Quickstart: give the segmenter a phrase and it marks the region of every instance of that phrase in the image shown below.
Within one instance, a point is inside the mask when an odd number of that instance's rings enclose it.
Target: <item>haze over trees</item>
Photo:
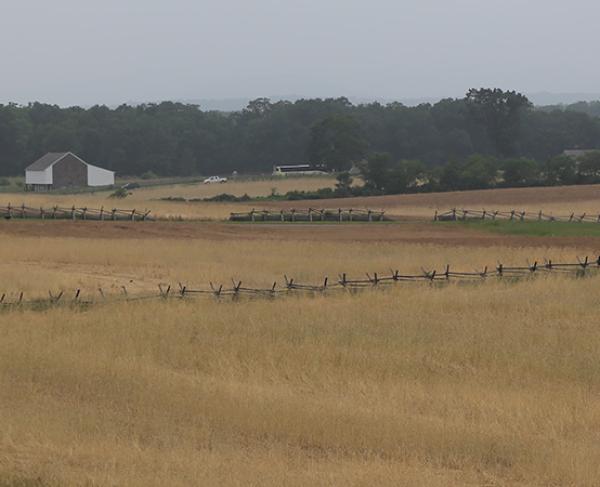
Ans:
[[[113,109],[104,106],[63,108],[34,102],[26,106],[0,105],[0,176],[20,175],[26,166],[45,152],[71,150],[91,162],[116,171],[121,175],[140,175],[149,171],[161,176],[178,176],[214,174],[270,172],[274,164],[325,163],[341,172],[364,160],[378,161],[388,175],[395,174],[394,181],[383,183],[377,177],[369,183],[380,191],[410,187],[425,171],[431,181],[445,181],[449,187],[469,187],[493,184],[492,166],[499,170],[504,167],[506,183],[523,184],[539,179],[541,168],[549,167],[543,178],[561,181],[572,179],[570,170],[554,158],[569,148],[600,148],[600,119],[573,109],[535,110],[523,95],[494,89],[469,90],[464,99],[446,99],[437,103],[408,107],[398,103],[353,105],[345,98],[271,102],[263,98],[251,101],[245,110],[231,113],[204,111],[198,106],[168,102],[135,106],[123,105]],[[589,178],[598,176],[595,169],[587,168],[584,175]],[[377,153],[389,162],[382,165]]]

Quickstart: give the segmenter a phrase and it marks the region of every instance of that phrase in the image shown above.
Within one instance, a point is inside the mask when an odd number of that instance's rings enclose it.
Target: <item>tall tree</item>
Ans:
[[[564,185],[573,184],[577,181],[576,162],[573,158],[564,155],[560,155],[548,160],[545,167],[545,175],[546,183],[552,185]]]
[[[520,158],[506,159],[501,163],[501,168],[503,172],[503,179],[506,186],[520,186],[533,184],[535,182],[540,179],[540,166],[535,160]]]
[[[326,118],[311,128],[311,137],[308,152],[309,159],[313,163],[323,163],[331,170],[345,170],[350,168],[352,164],[364,157],[367,145],[358,122],[353,117],[344,115],[335,115]]]
[[[494,144],[498,155],[508,157],[518,154],[518,146],[523,112],[531,108],[532,104],[525,96],[514,91],[505,91],[498,89],[470,89],[465,96],[470,116],[472,121],[483,125]]]

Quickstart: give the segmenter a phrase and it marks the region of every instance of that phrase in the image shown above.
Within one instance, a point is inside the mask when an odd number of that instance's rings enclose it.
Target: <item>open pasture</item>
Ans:
[[[525,235],[500,235],[472,225],[448,223],[336,224],[295,225],[263,224],[258,225],[192,222],[160,222],[24,221],[0,221],[0,252],[3,258],[0,264],[0,292],[24,292],[28,295],[48,295],[48,291],[80,289],[87,294],[97,292],[100,287],[106,291],[121,292],[124,285],[130,292],[156,290],[159,284],[206,286],[209,282],[230,284],[232,278],[256,287],[270,287],[275,280],[282,284],[284,274],[302,281],[320,282],[325,276],[335,279],[342,273],[363,278],[367,272],[389,273],[391,269],[409,273],[421,272],[421,268],[442,270],[447,264],[469,271],[486,266],[493,267],[500,261],[508,265],[523,265],[529,260],[573,261],[576,255],[597,256],[599,239],[594,236],[583,238],[571,235],[548,238],[538,238]]]
[[[516,282],[490,280],[484,283],[437,286],[408,282],[387,290],[232,302],[203,299],[98,304],[86,310],[59,306],[42,312],[27,310],[0,310],[0,482],[9,485],[435,485],[598,485],[598,451],[600,337],[596,288],[600,277],[545,276]],[[190,222],[80,222],[0,221],[0,281],[7,291],[20,289],[32,296],[81,288],[84,293],[119,292],[123,285],[132,293],[157,289],[158,283],[184,283],[201,286],[237,278],[252,286],[267,287],[286,274],[302,282],[319,282],[323,275],[364,277],[365,272],[440,270],[447,264],[468,271],[501,262],[512,266],[547,257],[559,262],[597,253],[599,239],[547,238],[491,234],[467,227],[429,223],[290,225],[244,225]]]

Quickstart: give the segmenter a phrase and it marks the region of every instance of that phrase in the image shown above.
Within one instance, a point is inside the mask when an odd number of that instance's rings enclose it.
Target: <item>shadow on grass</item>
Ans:
[[[448,222],[444,222],[445,225],[459,224],[467,227],[502,234],[544,237],[600,237],[600,223],[596,223],[582,222],[583,223],[569,222],[535,221],[514,221],[498,220],[494,221],[486,220],[465,220],[467,221]]]

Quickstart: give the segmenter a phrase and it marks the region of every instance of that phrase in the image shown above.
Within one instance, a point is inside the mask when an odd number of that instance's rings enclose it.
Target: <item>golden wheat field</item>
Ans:
[[[438,226],[434,223],[261,225],[202,222],[78,222],[13,220],[0,222],[0,290],[10,301],[19,293],[38,299],[64,291],[63,304],[42,309],[27,306],[0,308],[0,487],[83,485],[182,486],[194,485],[335,486],[407,485],[412,486],[600,486],[600,329],[598,325],[600,270],[583,277],[543,274],[536,278],[448,284],[402,283],[380,290],[233,300],[209,297],[96,302],[92,307],[69,305],[76,288],[83,296],[122,295],[124,286],[131,297],[158,291],[158,284],[207,289],[209,282],[231,285],[231,278],[262,289],[283,281],[284,274],[300,282],[316,284],[342,273],[361,279],[368,273],[417,273],[451,264],[455,270],[473,271],[497,264],[518,265],[550,258],[559,263],[598,254],[599,238],[498,236],[462,227]]]

